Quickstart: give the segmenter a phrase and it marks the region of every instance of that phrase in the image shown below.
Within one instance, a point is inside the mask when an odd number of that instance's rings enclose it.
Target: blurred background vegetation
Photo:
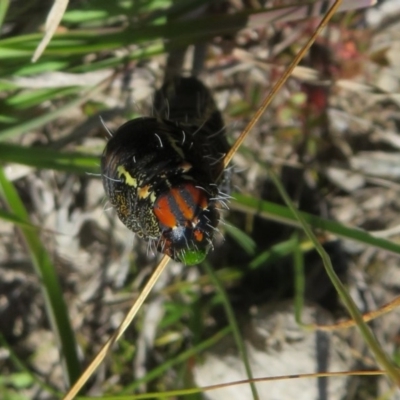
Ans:
[[[323,263],[271,181],[272,168],[330,256],[335,270],[363,313],[373,310],[394,299],[399,293],[399,169],[400,6],[385,13],[387,2],[382,2],[373,10],[348,11],[335,17],[236,155],[231,171],[233,197],[215,242],[215,248],[204,265],[188,268],[171,263],[136,320],[83,390],[82,396],[121,396],[200,386],[248,378],[244,365],[248,357],[253,375],[260,377],[331,370],[373,369],[377,366],[368,347],[354,328],[330,333],[303,330],[295,321],[315,325],[330,324],[348,315],[323,267]],[[107,138],[105,126],[113,132],[127,119],[152,114],[152,96],[163,80],[168,52],[204,42],[208,44],[201,78],[212,90],[225,119],[229,140],[233,144],[274,82],[317,26],[314,19],[269,21],[274,10],[289,5],[281,1],[171,1],[163,0],[71,1],[49,45],[35,64],[30,61],[43,35],[43,29],[52,1],[3,0],[0,4],[0,395],[5,399],[59,399],[115,329],[159,259],[146,244],[124,228],[107,204],[99,175],[99,159]],[[274,382],[258,388],[259,398],[289,399],[304,393],[305,398],[351,399],[396,398],[396,391],[386,378],[355,378],[329,379],[329,385],[307,380],[274,387]],[[398,360],[399,311],[395,311],[370,325],[393,362]],[[233,387],[233,393],[206,394],[207,398],[249,398],[257,396]],[[205,398],[200,394],[187,394],[185,398]]]

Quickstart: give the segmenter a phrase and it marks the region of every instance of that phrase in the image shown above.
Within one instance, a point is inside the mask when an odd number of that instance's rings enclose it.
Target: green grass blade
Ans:
[[[67,308],[63,298],[61,288],[50,257],[43,246],[39,237],[35,231],[24,227],[20,227],[21,232],[31,257],[34,268],[42,283],[42,289],[45,301],[46,310],[53,332],[55,333],[61,349],[60,354],[66,371],[64,376],[68,379],[67,385],[73,382],[80,376],[80,364],[78,360],[75,338],[67,313]],[[12,183],[8,181],[2,168],[0,168],[0,194],[4,199],[12,213],[13,213],[23,220],[28,221],[29,219],[28,214],[17,192]]]
[[[41,61],[31,64],[27,63],[22,63],[19,65],[15,65],[13,69],[8,73],[14,77],[23,76],[30,76],[43,73],[48,73],[54,71],[66,71],[69,64],[68,61],[56,60]]]
[[[357,325],[363,338],[379,363],[386,371],[389,376],[396,385],[400,386],[400,372],[394,363],[384,351],[372,331],[364,321],[354,301],[337,275],[333,267],[329,256],[314,234],[309,225],[300,212],[296,209],[278,177],[272,169],[270,169],[270,175],[281,196],[295,217],[299,222],[306,234],[313,243],[323,262],[327,273],[331,281],[345,305],[347,310]]]
[[[248,379],[253,379],[250,363],[247,354],[246,348],[243,340],[229,299],[214,270],[208,262],[203,263],[205,269],[221,298],[230,327],[231,326],[236,345],[238,347],[239,353],[243,361],[245,369]],[[259,399],[256,387],[254,383],[250,382],[251,391],[254,399]]]
[[[73,108],[78,106],[85,102],[89,98],[103,87],[103,84],[107,82],[110,78],[106,78],[103,82],[99,83],[96,87],[88,89],[88,90],[71,101],[51,112],[46,113],[40,116],[16,125],[7,129],[3,129],[0,133],[0,142],[10,138],[15,137],[22,134],[34,129],[38,128],[50,122],[63,115],[68,111]]]
[[[314,228],[329,232],[341,238],[354,240],[365,245],[370,245],[383,250],[387,250],[400,255],[400,245],[385,239],[375,237],[367,232],[360,229],[348,227],[340,223],[322,218],[303,212],[297,212],[305,222]],[[295,217],[289,208],[272,202],[264,201],[247,196],[235,192],[232,196],[236,199],[232,201],[232,208],[249,212],[273,220],[298,227],[302,226],[296,217]]]
[[[1,0],[0,3],[0,32],[3,25],[4,20],[8,10],[9,4],[9,0]]]
[[[97,174],[100,172],[100,160],[99,156],[88,155],[76,153],[61,152],[46,148],[40,147],[27,147],[0,142],[0,158],[2,162],[8,162],[17,163],[41,169],[49,169],[80,174],[90,173]]]
[[[227,224],[224,228],[224,231],[231,236],[231,237],[247,254],[252,255],[255,253],[256,248],[256,244],[254,240],[247,234],[243,231],[236,227],[232,225]]]
[[[28,376],[29,376],[32,381],[37,383],[42,389],[57,397],[61,397],[61,393],[58,392],[52,387],[45,382],[41,380],[37,374],[33,373],[33,371],[27,367],[24,362],[20,359],[14,351],[13,347],[9,345],[9,344],[4,337],[0,331],[0,343],[2,347],[6,348],[9,353],[9,356],[14,365],[21,371],[22,371]]]
[[[299,245],[296,239],[293,237],[285,241],[280,242],[272,246],[267,250],[260,253],[249,263],[249,269],[255,269],[265,264],[271,264],[279,260],[292,254],[299,247],[300,252],[304,253],[313,249],[312,243],[308,240],[303,242]]]
[[[132,51],[131,53],[125,56],[120,56],[112,57],[102,60],[96,61],[92,63],[84,64],[73,67],[68,71],[73,72],[89,72],[103,69],[108,68],[114,68],[124,64],[129,61],[147,59],[165,52],[165,47],[163,43],[156,43],[148,46],[142,47],[141,49]]]
[[[3,220],[28,229],[38,229],[40,228],[28,222],[21,219],[20,217],[5,210],[0,210],[0,219],[4,219]]]
[[[10,138],[18,136],[29,131],[40,127],[52,121],[66,113],[69,110],[79,105],[85,101],[81,98],[76,98],[63,106],[51,112],[46,113],[38,117],[25,121],[10,128],[2,130],[0,133],[0,142]]]
[[[299,237],[299,233],[297,230],[292,236],[292,237],[296,243],[292,256],[293,257],[294,275],[294,286],[295,290],[294,303],[295,317],[296,321],[299,325],[303,325],[301,320],[301,316],[304,305],[305,286],[306,284],[305,280],[304,265],[304,255],[301,246]]]
[[[57,87],[53,88],[47,88],[43,89],[27,90],[13,94],[6,99],[5,104],[16,109],[24,109],[42,104],[43,103],[48,100],[54,100],[63,96],[72,95],[81,90],[81,88],[75,87]]]
[[[192,357],[197,356],[203,351],[219,342],[221,340],[229,333],[231,332],[231,327],[226,327],[211,337],[186,351],[181,353],[173,359],[167,361],[155,368],[144,376],[131,384],[125,386],[120,394],[126,394],[134,392],[137,389],[144,383],[147,383],[155,379],[175,366],[187,361]]]

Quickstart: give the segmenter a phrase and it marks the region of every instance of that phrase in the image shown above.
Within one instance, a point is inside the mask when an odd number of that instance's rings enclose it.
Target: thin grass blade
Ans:
[[[78,358],[75,337],[69,319],[66,305],[63,298],[60,284],[50,257],[46,250],[42,244],[40,238],[34,230],[20,226],[20,230],[31,258],[36,273],[41,280],[46,310],[51,326],[61,349],[60,353],[65,370],[65,376],[67,380],[67,385],[73,382],[79,377],[80,371],[80,364]],[[8,181],[2,168],[0,168],[0,193],[10,210],[23,221],[29,221],[28,214],[17,192],[12,183]]]
[[[85,174],[89,173],[94,174],[99,174],[100,170],[99,163],[99,157],[97,156],[75,153],[62,152],[42,147],[27,147],[0,142],[0,159],[4,162],[17,163],[41,169],[49,169],[80,174]]]
[[[244,342],[229,299],[225,291],[225,290],[211,266],[208,262],[204,262],[203,264],[206,271],[217,291],[221,297],[222,301],[229,324],[231,326],[236,345],[238,349],[243,362],[246,374],[250,382],[250,386],[253,398],[254,399],[259,399],[256,386],[251,381],[253,378],[251,367]]]
[[[394,242],[374,236],[367,232],[357,228],[348,227],[338,222],[332,221],[308,213],[297,211],[302,219],[310,226],[316,229],[331,233],[338,237],[345,239],[350,239],[366,245],[370,245],[383,250],[387,250],[400,255],[400,245]],[[239,209],[245,211],[276,221],[298,227],[302,226],[292,213],[289,208],[275,203],[256,199],[235,192],[232,196],[236,199],[231,203],[233,209]]]
[[[313,243],[324,264],[326,272],[346,307],[348,312],[355,321],[360,332],[365,341],[380,365],[386,370],[388,375],[395,384],[400,387],[400,372],[394,363],[385,352],[371,330],[364,321],[363,318],[354,301],[343,284],[338,277],[333,267],[329,256],[318,240],[308,224],[302,217],[292,202],[289,196],[280,181],[277,175],[270,169],[270,175],[281,196],[301,225],[306,234]]]

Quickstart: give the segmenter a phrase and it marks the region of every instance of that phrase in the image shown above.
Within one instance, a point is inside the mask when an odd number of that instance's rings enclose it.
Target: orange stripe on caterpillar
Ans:
[[[154,212],[160,223],[168,228],[173,228],[178,226],[178,225],[193,226],[197,224],[199,211],[200,212],[208,207],[209,201],[208,197],[205,191],[196,187],[190,183],[185,183],[185,184],[172,188],[167,192],[159,197],[154,204]]]

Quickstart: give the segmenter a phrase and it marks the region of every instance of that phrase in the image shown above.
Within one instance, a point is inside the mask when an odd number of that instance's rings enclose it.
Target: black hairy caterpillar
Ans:
[[[122,222],[140,237],[155,242],[157,250],[187,264],[194,264],[203,260],[212,245],[212,240],[220,219],[218,208],[219,204],[219,196],[218,185],[223,174],[223,158],[229,149],[224,129],[224,122],[210,92],[196,77],[176,77],[163,85],[155,94],[154,107],[156,116],[139,118],[127,122],[119,128],[107,144],[101,160],[103,184],[107,195]]]

